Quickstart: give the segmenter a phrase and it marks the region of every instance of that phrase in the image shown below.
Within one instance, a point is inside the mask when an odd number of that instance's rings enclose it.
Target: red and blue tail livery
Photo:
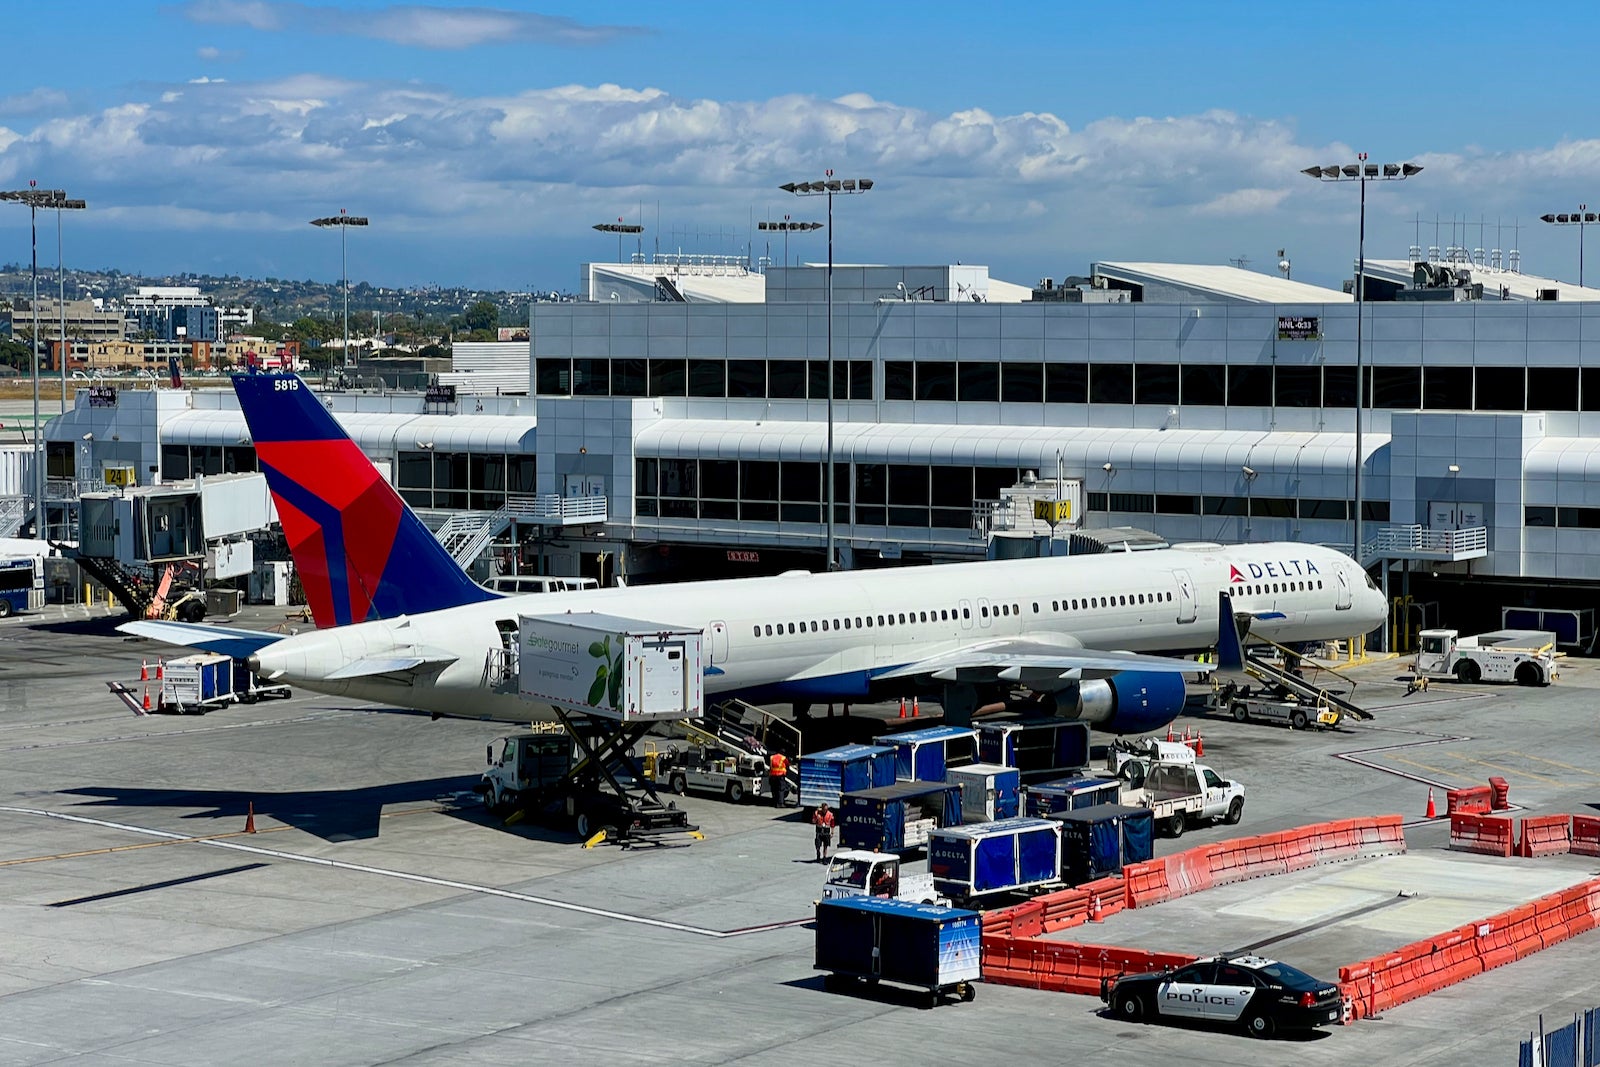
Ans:
[[[291,373],[234,375],[232,380],[314,619],[319,628],[418,614],[491,599],[497,595],[475,584],[383,478],[301,378]]]

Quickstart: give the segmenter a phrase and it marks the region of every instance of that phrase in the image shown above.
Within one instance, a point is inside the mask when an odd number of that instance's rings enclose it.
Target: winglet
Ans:
[[[1219,629],[1217,645],[1217,665],[1219,670],[1241,670],[1243,665],[1243,652],[1230,594],[1224,590],[1219,593]]]

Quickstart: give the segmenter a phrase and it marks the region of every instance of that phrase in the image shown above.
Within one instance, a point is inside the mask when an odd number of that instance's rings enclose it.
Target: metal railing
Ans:
[[[1459,556],[1467,554],[1482,554],[1487,552],[1487,530],[1483,527],[1463,529],[1436,529],[1420,525],[1383,526],[1363,547],[1363,557],[1419,555]]]
[[[545,519],[602,522],[606,520],[608,513],[607,498],[603,496],[570,497],[557,494],[507,494],[505,512],[514,518]]]

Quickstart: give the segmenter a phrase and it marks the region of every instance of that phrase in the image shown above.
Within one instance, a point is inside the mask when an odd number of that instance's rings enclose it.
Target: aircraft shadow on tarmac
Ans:
[[[387,806],[439,804],[450,814],[463,807],[486,819],[471,795],[478,776],[458,776],[344,789],[285,791],[196,790],[90,786],[58,790],[64,794],[91,798],[82,807],[155,808],[194,809],[181,817],[185,819],[228,821],[228,827],[207,828],[200,833],[223,832],[241,828],[252,804],[255,814],[296,828],[330,842],[371,839],[379,836],[380,813]]]

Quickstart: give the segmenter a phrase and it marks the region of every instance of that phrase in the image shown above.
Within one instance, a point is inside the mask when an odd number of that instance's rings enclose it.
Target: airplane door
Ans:
[[[1188,570],[1173,570],[1178,588],[1178,612],[1176,620],[1179,624],[1195,622],[1197,617],[1196,597],[1193,579]]]
[[[969,630],[973,628],[973,608],[970,601],[964,599],[959,601],[959,607],[961,615],[961,625],[962,629]]]
[[[992,609],[988,600],[984,598],[978,598],[976,602],[978,610],[978,620],[981,628],[990,628],[992,621]]]
[[[1340,568],[1335,572],[1336,591],[1336,610],[1349,610],[1352,606],[1352,593],[1349,575],[1345,568]]]
[[[713,621],[710,626],[709,635],[709,651],[711,664],[716,665],[726,662],[729,656],[729,646],[727,624],[722,621]]]

